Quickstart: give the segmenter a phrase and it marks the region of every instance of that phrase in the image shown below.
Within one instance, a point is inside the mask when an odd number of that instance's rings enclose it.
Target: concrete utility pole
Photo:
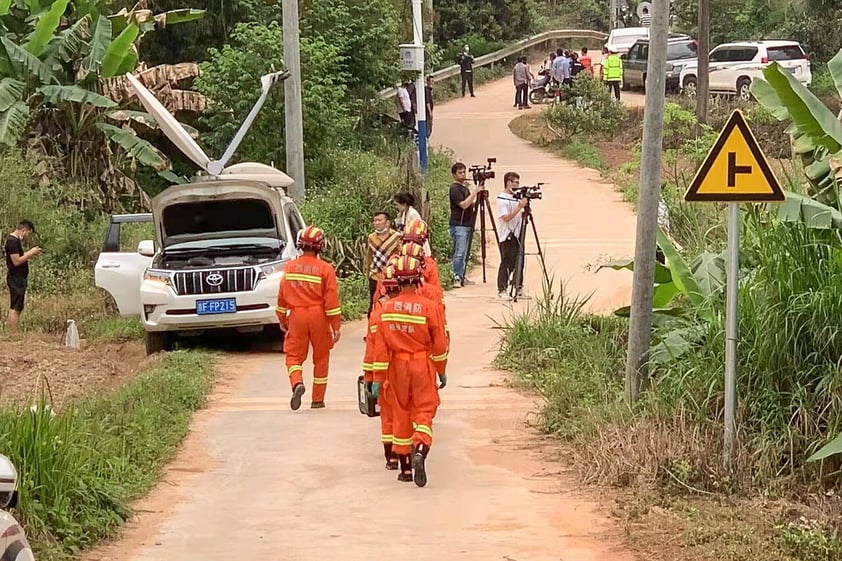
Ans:
[[[422,64],[416,83],[417,117],[418,144],[419,152],[419,163],[422,174],[427,172],[427,142],[426,109],[425,80],[424,65]],[[412,0],[413,26],[413,41],[414,45],[423,47],[422,20],[422,0]],[[424,53],[422,49],[420,54],[422,62],[424,60]]]
[[[710,41],[710,0],[698,0],[698,58],[696,98],[696,116],[699,123],[707,123],[709,92],[709,63]],[[697,132],[701,135],[701,126],[699,126]]]
[[[609,30],[617,28],[618,0],[610,0],[609,5],[610,14],[609,15]]]
[[[286,67],[290,72],[290,76],[285,82],[285,126],[286,172],[294,181],[289,193],[292,198],[299,201],[305,199],[305,184],[303,138],[303,127],[300,56],[299,47],[299,25],[298,0],[282,0],[284,60]]]
[[[626,374],[626,397],[630,403],[637,401],[643,380],[647,373],[648,354],[651,343],[652,309],[656,246],[657,213],[661,187],[661,173],[667,42],[669,23],[669,0],[654,0],[647,73],[641,174],[639,192],[633,283]]]

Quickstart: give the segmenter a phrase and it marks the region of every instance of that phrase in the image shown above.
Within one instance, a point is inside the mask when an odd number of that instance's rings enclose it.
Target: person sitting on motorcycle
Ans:
[[[547,59],[544,62],[538,73],[541,77],[531,83],[531,89],[539,88],[543,88],[549,83],[552,63],[556,55],[554,52],[550,52]]]

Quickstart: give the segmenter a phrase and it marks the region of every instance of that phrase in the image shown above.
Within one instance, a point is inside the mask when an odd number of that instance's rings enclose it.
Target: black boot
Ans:
[[[400,465],[400,469],[399,473],[397,477],[398,481],[405,482],[409,482],[413,481],[413,477],[411,463],[409,455],[398,455]]]
[[[424,487],[427,482],[427,476],[425,468],[425,461],[429,451],[429,447],[423,444],[419,444],[414,450],[412,456],[412,468],[414,472],[414,482],[419,487]]]
[[[392,451],[392,443],[383,443],[384,450],[384,454],[386,459],[386,466],[385,466],[387,470],[398,470],[398,458],[396,454]]]
[[[306,389],[303,383],[297,383],[294,388],[292,397],[290,401],[290,406],[293,411],[300,409],[302,397],[306,390]]]

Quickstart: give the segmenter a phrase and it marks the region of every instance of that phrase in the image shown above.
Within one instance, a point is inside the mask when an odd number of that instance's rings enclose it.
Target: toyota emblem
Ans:
[[[220,286],[223,282],[223,276],[219,273],[214,272],[207,275],[205,279],[208,285],[215,287]]]

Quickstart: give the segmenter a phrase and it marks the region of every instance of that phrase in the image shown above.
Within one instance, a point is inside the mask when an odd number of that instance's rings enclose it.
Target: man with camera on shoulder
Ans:
[[[512,300],[507,291],[510,276],[514,273],[517,266],[521,245],[520,235],[523,217],[522,212],[529,200],[524,197],[519,199],[514,196],[514,189],[519,186],[519,175],[514,172],[507,172],[504,177],[504,192],[497,197],[497,232],[500,243],[501,260],[497,280],[498,298],[505,300]],[[522,273],[523,263],[520,263],[521,274],[514,276],[522,282],[523,277]],[[519,298],[522,292],[522,286],[515,286]]]

